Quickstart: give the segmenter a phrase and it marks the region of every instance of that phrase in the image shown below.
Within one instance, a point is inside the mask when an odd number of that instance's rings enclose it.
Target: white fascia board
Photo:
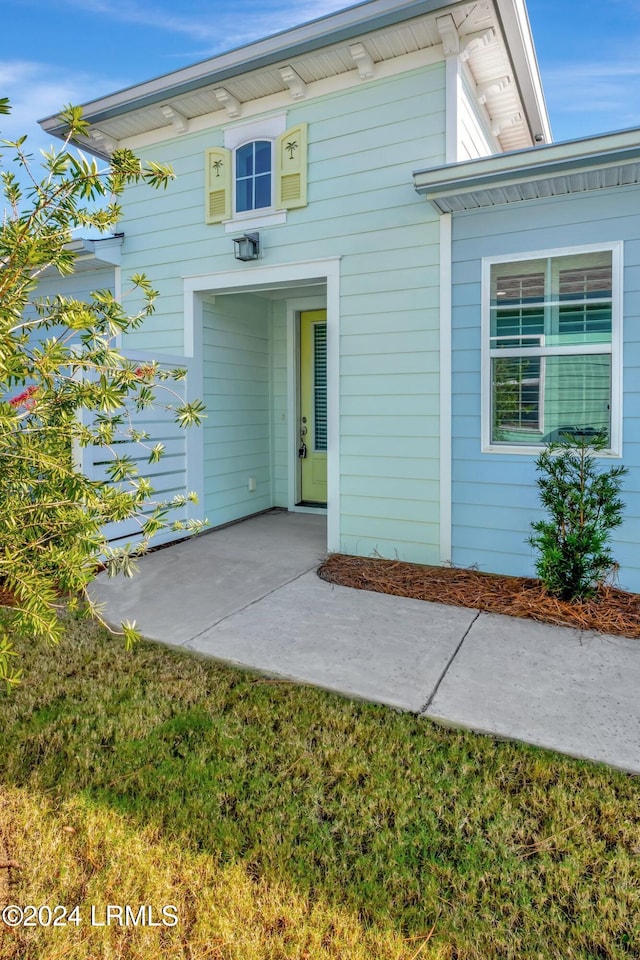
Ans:
[[[66,249],[76,255],[76,259],[88,260],[93,259],[98,263],[117,266],[121,263],[121,248],[125,234],[117,234],[109,237],[92,239],[78,238],[64,245]]]
[[[210,85],[219,85],[229,78],[316,50],[327,45],[358,37],[362,32],[369,32],[437,11],[465,5],[463,0],[369,0],[362,3],[190,66],[82,105],[85,119],[92,123],[97,123],[142,107],[155,104]],[[45,131],[57,136],[63,135],[65,128],[58,116],[54,115],[39,121]]]
[[[94,257],[99,261],[116,266],[121,265],[121,249],[125,235],[121,233],[113,236],[102,238],[98,238],[92,241]]]
[[[500,155],[422,170],[413,171],[414,185],[417,193],[428,193],[430,197],[447,193],[468,191],[484,187],[496,186],[516,180],[537,179],[589,166],[601,166],[636,160],[640,157],[640,128],[560,143],[543,147],[529,148]]]
[[[553,139],[529,20],[524,0],[493,0],[506,42],[507,51],[512,63],[515,78],[530,130],[532,141],[550,143]],[[541,136],[543,141],[535,139]]]

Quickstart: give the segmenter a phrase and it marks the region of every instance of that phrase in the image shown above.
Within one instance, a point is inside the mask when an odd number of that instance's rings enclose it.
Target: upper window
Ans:
[[[234,219],[253,226],[276,222],[286,223],[286,211],[307,206],[307,123],[286,129],[284,116],[259,120],[224,131],[225,146],[208,147],[205,153],[205,221],[210,224],[224,222],[227,229],[236,229]]]
[[[617,273],[617,248],[489,263],[487,380],[489,421],[484,430],[490,447],[541,446],[568,434],[588,437],[604,430],[612,447],[617,439],[618,330]]]
[[[272,206],[272,141],[258,140],[238,147],[235,154],[235,209],[237,213],[260,209]]]

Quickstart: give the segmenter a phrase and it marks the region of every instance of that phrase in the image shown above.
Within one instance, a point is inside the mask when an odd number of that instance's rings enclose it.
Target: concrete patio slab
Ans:
[[[477,615],[477,611],[334,586],[319,579],[314,570],[280,588],[262,600],[232,615],[186,643],[186,648],[235,664],[332,690],[347,696],[361,698],[418,713],[429,698],[467,630]]]
[[[102,573],[91,587],[92,597],[104,605],[104,617],[117,625],[124,620],[135,620],[142,633],[149,638],[179,645],[219,620],[255,601],[308,570],[315,569],[326,553],[326,517],[311,514],[272,512],[195,537],[144,556],[139,563],[139,571],[134,578],[109,578]]]
[[[573,756],[600,761],[627,771],[640,774],[640,641],[595,634],[482,612],[471,628],[426,712],[427,716],[442,722],[554,749]]]

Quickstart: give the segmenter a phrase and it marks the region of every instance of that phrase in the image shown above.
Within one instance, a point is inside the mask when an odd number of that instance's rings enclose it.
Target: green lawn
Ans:
[[[27,960],[183,958],[187,960],[313,960],[317,958],[479,960],[494,958],[627,958],[640,956],[640,785],[638,779],[539,750],[439,728],[426,720],[287,683],[276,683],[144,643],[130,653],[97,627],[70,620],[67,641],[57,649],[35,648],[29,655],[27,678],[14,694],[0,694],[0,837],[8,840],[9,856],[20,863],[10,899],[18,903],[81,905],[80,925],[0,932],[0,957]],[[181,922],[175,927],[102,927],[89,924],[91,904],[100,912],[108,904],[176,904]]]

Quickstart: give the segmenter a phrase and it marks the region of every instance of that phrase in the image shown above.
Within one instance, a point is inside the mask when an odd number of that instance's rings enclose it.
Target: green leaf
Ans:
[[[140,160],[130,149],[118,150],[109,165],[70,147],[71,141],[88,136],[89,126],[80,108],[69,104],[58,115],[66,129],[67,141],[42,153],[39,170],[24,150],[26,136],[6,143],[0,175],[6,211],[0,226],[0,528],[0,596],[12,598],[0,611],[11,638],[23,635],[54,643],[63,630],[59,616],[63,594],[81,610],[98,617],[102,615],[85,590],[101,564],[109,575],[133,576],[137,559],[148,547],[153,534],[171,525],[171,512],[185,507],[182,494],[175,503],[155,502],[151,479],[138,476],[140,462],[156,463],[165,451],[161,436],[150,437],[143,413],[168,391],[167,381],[183,379],[187,371],[171,371],[154,362],[150,375],[137,376],[135,367],[114,344],[113,337],[136,330],[153,311],[157,292],[143,274],[134,274],[131,281],[144,302],[130,315],[109,289],[97,290],[88,302],[64,296],[38,297],[38,283],[45,274],[72,275],[77,260],[71,241],[85,228],[111,229],[121,216],[118,198],[130,183],[146,184],[149,189],[166,189],[175,175],[168,166]],[[113,549],[104,537],[106,524],[132,521],[142,531],[136,543],[125,549]],[[10,683],[18,682],[21,669],[7,637],[0,639],[0,676]],[[186,426],[200,421],[204,404],[194,401],[175,410],[165,403],[164,409]],[[76,453],[90,450],[101,468],[100,480],[81,474]],[[33,186],[24,197],[14,173],[7,167],[11,160],[26,171]],[[0,97],[0,115],[9,113],[9,100]],[[137,631],[129,624],[124,637],[130,643]]]

